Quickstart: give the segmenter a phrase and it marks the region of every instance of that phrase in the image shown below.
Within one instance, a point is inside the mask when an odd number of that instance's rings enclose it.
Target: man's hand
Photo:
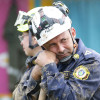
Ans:
[[[57,63],[58,62],[56,56],[56,54],[52,52],[44,50],[43,52],[42,52],[38,55],[36,60],[35,61],[36,64],[42,67],[46,65],[47,64],[56,62],[54,63]]]
[[[32,76],[35,81],[36,79],[36,81],[41,79],[41,74],[42,76],[41,69],[43,68],[39,67],[41,66],[35,65],[31,73]]]

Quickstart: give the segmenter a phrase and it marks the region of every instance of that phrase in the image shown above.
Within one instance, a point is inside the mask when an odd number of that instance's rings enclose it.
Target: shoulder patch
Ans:
[[[85,51],[85,55],[86,55],[93,53],[87,50]]]
[[[87,80],[90,74],[89,70],[87,69],[88,68],[82,65],[80,66],[79,66],[74,70],[73,75],[75,78],[82,80]]]

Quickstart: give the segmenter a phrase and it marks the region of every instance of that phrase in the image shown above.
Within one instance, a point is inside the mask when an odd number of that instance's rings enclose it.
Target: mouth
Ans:
[[[58,60],[59,59],[62,59],[66,57],[67,56],[69,56],[64,54],[62,55],[57,55]]]
[[[70,53],[67,53],[63,54],[57,54],[57,58],[61,60],[62,59],[67,57],[70,56]]]

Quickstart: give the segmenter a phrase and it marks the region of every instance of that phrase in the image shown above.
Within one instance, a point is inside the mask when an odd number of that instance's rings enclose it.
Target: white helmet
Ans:
[[[31,21],[32,25],[32,28],[33,32],[37,39],[38,44],[41,46],[47,42],[60,34],[65,31],[71,28],[71,23],[72,23],[69,17],[63,14],[64,13],[57,8],[53,6],[47,6],[49,7],[45,6],[47,7],[41,7],[34,15]]]
[[[24,32],[29,31],[29,48],[33,49],[38,46],[40,46],[38,44],[32,45],[32,36],[33,36],[32,32],[30,32],[28,23],[29,21],[29,19],[30,21],[33,15],[34,17],[34,13],[41,7],[36,7],[38,8],[33,8],[33,9],[27,12],[21,11],[20,10],[16,21],[14,26],[17,26],[17,30],[21,32]],[[23,36],[18,36],[21,37]]]
[[[29,30],[28,21],[40,7],[36,7],[38,8],[33,8],[33,9],[27,12],[21,11],[20,10],[15,23],[14,26],[17,26],[17,30],[21,32],[24,32]]]

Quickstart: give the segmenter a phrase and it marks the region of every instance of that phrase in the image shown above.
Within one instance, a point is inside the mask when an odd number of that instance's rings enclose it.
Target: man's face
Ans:
[[[21,44],[26,55],[28,56],[32,56],[33,52],[33,49],[30,49],[29,46],[29,36],[28,32],[24,32],[22,36],[20,37],[22,37]],[[33,36],[32,39],[34,42],[35,44],[36,42],[34,38]]]
[[[65,57],[71,55],[73,51],[73,42],[70,34],[69,31],[66,31],[62,33],[51,40],[45,44],[43,45],[46,50],[54,52],[59,60],[60,60]],[[74,29],[73,28],[71,29],[73,38],[75,38],[76,34]]]

